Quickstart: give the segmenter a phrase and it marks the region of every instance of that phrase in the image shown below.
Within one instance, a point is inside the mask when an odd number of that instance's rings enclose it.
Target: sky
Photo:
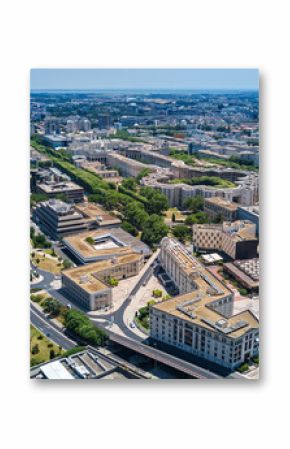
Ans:
[[[31,90],[52,90],[56,89],[69,90],[73,89],[78,90],[119,89],[152,89],[156,90],[169,89],[204,90],[258,90],[259,77],[259,73],[257,69],[36,69],[31,69]]]

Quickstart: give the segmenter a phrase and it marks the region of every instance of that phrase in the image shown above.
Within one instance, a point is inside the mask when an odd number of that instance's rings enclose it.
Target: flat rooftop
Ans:
[[[125,231],[120,228],[109,228],[107,229],[100,229],[84,232],[67,237],[63,240],[65,245],[69,247],[72,251],[76,253],[83,259],[91,259],[95,257],[104,257],[117,254],[120,255],[133,251],[144,254],[145,256],[150,254],[151,252],[148,246]],[[90,238],[94,240],[94,243],[90,243],[86,240]]]
[[[208,203],[216,205],[226,209],[233,212],[237,210],[238,206],[238,205],[219,197],[213,197],[211,198],[205,198],[205,203]]]
[[[140,261],[142,255],[131,252],[127,248],[127,254],[109,259],[99,261],[78,267],[68,269],[63,271],[63,275],[64,275],[71,280],[77,284],[88,293],[91,293],[110,288],[109,286],[99,279],[100,273],[108,269],[118,266],[126,265],[126,264]]]
[[[240,314],[225,318],[213,308],[216,302],[222,299],[231,297],[233,300],[233,293],[195,258],[187,253],[184,247],[174,239],[166,239],[169,251],[183,264],[183,269],[188,275],[193,277],[196,287],[192,292],[186,293],[154,305],[153,308],[162,312],[166,312],[174,317],[182,319],[190,323],[195,324],[208,329],[214,329],[226,334],[233,338],[238,338],[251,328],[258,328],[258,320],[247,310]],[[221,320],[225,321],[224,327],[221,327]]]
[[[66,380],[89,379],[120,380],[126,379],[129,377],[118,362],[114,360],[108,355],[103,354],[92,347],[87,347],[89,348],[67,357],[56,358],[56,360],[44,363],[30,369],[30,376],[33,379],[48,380]],[[135,374],[131,368],[130,373],[132,377],[140,378],[137,368]]]
[[[103,225],[109,226],[110,225],[120,224],[121,220],[105,211],[102,207],[94,203],[88,203],[90,202],[86,203],[79,203],[79,204],[75,206],[75,209],[83,215],[87,221],[97,221],[97,222],[100,226]]]
[[[48,194],[51,193],[58,193],[77,190],[82,190],[84,189],[80,186],[70,181],[66,181],[62,182],[59,182],[41,183],[36,186],[41,189],[44,192]]]

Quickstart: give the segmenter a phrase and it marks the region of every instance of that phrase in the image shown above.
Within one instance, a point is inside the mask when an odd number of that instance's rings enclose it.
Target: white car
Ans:
[[[131,328],[135,328],[136,326],[134,322],[131,322],[130,325]]]

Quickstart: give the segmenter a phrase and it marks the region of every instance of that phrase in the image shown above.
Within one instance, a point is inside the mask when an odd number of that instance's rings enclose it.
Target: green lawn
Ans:
[[[37,329],[34,326],[30,325],[30,365],[33,366],[50,360],[50,351],[53,350],[56,357],[64,352],[58,346],[53,343],[47,338]],[[33,355],[33,351],[38,352]]]

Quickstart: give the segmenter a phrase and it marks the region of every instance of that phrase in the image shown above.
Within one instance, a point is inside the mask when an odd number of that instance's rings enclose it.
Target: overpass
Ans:
[[[131,339],[127,337],[121,336],[113,332],[106,329],[108,335],[110,340],[111,341],[132,350],[141,354],[149,358],[168,366],[184,373],[194,378],[201,379],[221,379],[222,377],[216,374],[198,366],[192,364],[184,360],[147,345],[141,342],[136,341]]]

